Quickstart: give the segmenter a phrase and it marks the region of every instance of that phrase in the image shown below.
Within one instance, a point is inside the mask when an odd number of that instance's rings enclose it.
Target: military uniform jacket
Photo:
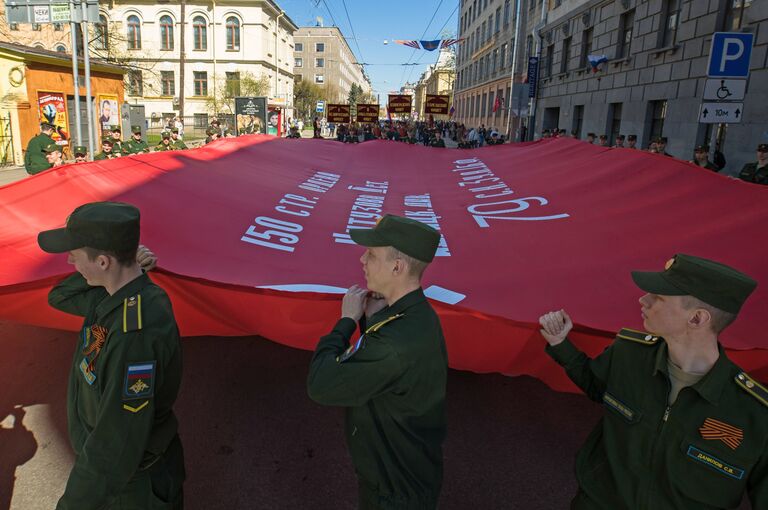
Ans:
[[[52,166],[47,160],[43,152],[44,148],[53,143],[53,139],[46,134],[40,133],[31,139],[27,147],[24,159],[25,168],[28,173],[33,175],[48,169],[52,167]]]
[[[126,154],[131,154],[146,153],[151,152],[147,142],[144,140],[138,141],[138,142],[132,139],[123,144],[123,152]]]
[[[320,340],[312,360],[308,380],[308,395],[318,403],[346,407],[345,431],[351,456],[360,483],[376,494],[382,508],[410,509],[434,506],[440,491],[443,467],[442,446],[446,431],[446,421],[444,408],[447,371],[447,355],[439,319],[421,290],[417,289],[375,314],[360,328],[366,333],[350,346],[349,341],[356,329],[356,323],[348,318],[341,319],[330,334]]]
[[[172,140],[171,146],[172,145],[174,149],[179,150],[184,150],[188,149],[188,148],[182,139],[178,138],[180,139]]]
[[[757,167],[757,162],[745,164],[739,175],[739,178],[748,182],[759,184],[768,185],[768,165],[765,166],[759,169]]]
[[[152,283],[147,275],[141,275],[110,296],[103,287],[90,287],[79,273],[75,273],[54,287],[49,294],[49,302],[54,308],[86,318],[74,352],[68,386],[67,407],[69,437],[76,457],[64,494],[58,503],[57,510],[84,510],[105,508],[120,494],[137,471],[149,466],[157,460],[177,433],[177,420],[172,409],[179,388],[182,372],[182,359],[178,331],[169,300],[164,291]]]
[[[102,151],[93,158],[95,160],[100,160],[113,159],[116,157],[114,153],[107,153],[103,151]],[[114,152],[114,147],[113,150]]]
[[[594,359],[590,359],[567,340],[547,350],[588,397],[605,405],[604,416],[577,455],[576,472],[581,492],[573,504],[576,509],[646,510],[667,509],[729,509],[738,507],[746,490],[755,509],[768,508],[768,392],[730,361],[721,346],[719,359],[708,373],[696,384],[681,390],[674,404],[667,406],[670,385],[667,367],[667,347],[664,340],[648,334],[625,329],[620,332],[612,345]]]
[[[159,143],[154,149],[155,152],[162,151],[171,151],[175,150],[175,147],[171,144],[166,145],[162,143]]]
[[[115,140],[113,143],[113,153],[122,155],[123,153],[124,155],[124,143],[121,141]]]

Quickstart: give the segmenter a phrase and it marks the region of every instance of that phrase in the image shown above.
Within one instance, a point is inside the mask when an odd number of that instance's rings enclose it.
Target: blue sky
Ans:
[[[367,0],[276,0],[278,4],[298,26],[314,26],[316,17],[321,15],[325,26],[338,26],[346,38],[359,62],[370,63],[365,67],[374,89],[374,94],[381,94],[381,101],[386,102],[385,96],[388,92],[399,89],[405,81],[415,82],[428,65],[437,62],[438,51],[415,50],[409,47],[393,43],[392,39],[425,40],[439,39],[441,32],[448,32],[448,36],[456,37],[459,0],[391,0],[387,1]],[[417,63],[418,65],[400,66],[405,63]]]

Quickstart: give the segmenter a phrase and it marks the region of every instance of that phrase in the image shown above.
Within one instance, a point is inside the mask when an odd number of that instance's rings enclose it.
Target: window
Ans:
[[[654,139],[657,137],[662,136],[664,122],[667,111],[667,100],[659,100],[657,101],[651,101],[649,105],[651,121],[650,130],[650,139]]]
[[[575,105],[573,112],[573,118],[572,131],[576,139],[580,139],[582,130],[584,111],[584,105]]]
[[[501,7],[500,7],[496,9],[495,23],[494,32],[498,32],[500,31],[501,19]]]
[[[139,18],[134,15],[130,15],[127,20],[127,45],[128,49],[133,50],[141,49],[141,24]]]
[[[505,26],[509,24],[510,18],[510,8],[511,10],[510,0],[505,0],[504,9],[504,24]]]
[[[622,113],[622,103],[611,103],[609,106],[610,116],[609,145],[612,146],[615,142],[616,136],[620,134],[620,129]]]
[[[526,41],[526,57],[529,58],[534,55],[533,54],[533,39],[532,35],[528,35]]]
[[[166,15],[160,18],[160,28],[161,50],[173,50],[174,46],[173,27],[173,22],[170,16]]]
[[[226,97],[237,97],[241,95],[241,91],[240,72],[225,72],[225,91]]]
[[[728,0],[726,4],[725,31],[736,31],[742,28],[744,24],[746,10],[750,7],[754,0]]]
[[[42,28],[41,24],[37,23],[32,23],[31,27],[33,31],[41,31],[42,29]]]
[[[480,31],[480,36],[479,34],[480,39],[479,44],[482,44],[486,39],[486,29],[487,23],[484,21],[481,26]]]
[[[592,54],[592,50],[593,28],[588,28],[590,29],[585,29],[582,33],[582,42],[580,60],[579,66],[583,68],[587,67],[588,63],[588,55]]]
[[[544,60],[541,71],[542,71],[541,76],[543,77],[547,77],[551,76],[552,72],[552,65],[554,50],[554,46],[555,45],[551,44],[546,48],[546,52],[544,56]]]
[[[175,80],[173,71],[161,71],[161,88],[163,96],[173,96],[175,93]]]
[[[294,67],[303,67],[303,58],[297,57],[294,60]]]
[[[297,41],[294,46],[294,50],[297,52],[303,52],[303,43],[298,43]]]
[[[481,111],[480,115],[481,117],[485,117],[486,116],[487,96],[489,96],[485,93],[482,94],[481,107]],[[480,97],[478,94],[478,98]]]
[[[65,53],[67,52],[67,48],[63,45],[60,45],[56,46],[56,51],[60,53]]]
[[[319,68],[323,68],[324,66],[324,58],[315,58],[315,67]]]
[[[494,97],[494,93],[492,90],[488,95],[488,112],[489,116],[492,116],[495,112],[493,111],[495,103]]]
[[[234,17],[229,17],[226,21],[226,50],[231,51],[240,51],[240,21]]]
[[[618,46],[617,48],[616,57],[618,59],[626,58],[630,56],[634,19],[634,10],[630,10],[623,14],[621,17]]]
[[[19,30],[18,25],[19,24],[15,22],[11,22],[13,23],[10,23],[10,30],[14,31],[18,31]]]
[[[207,50],[207,22],[202,16],[198,16],[193,19],[193,40],[194,38],[193,46],[195,51],[202,51]]]
[[[491,68],[491,74],[495,74],[497,69],[498,54],[499,52],[498,48],[497,48],[493,50]]]
[[[208,115],[207,113],[195,113],[193,119],[194,123],[194,127],[198,129],[204,129],[209,126]]]
[[[294,74],[294,78],[295,82],[299,82],[303,80],[303,78],[302,74]]]
[[[94,24],[95,35],[93,43],[97,49],[108,49],[108,22],[107,18],[103,15],[99,15],[99,22]]]
[[[202,72],[197,71],[193,72],[194,84],[194,95],[200,97],[208,95],[208,87],[207,72]]]
[[[136,70],[131,70],[128,74],[128,91],[129,95],[134,96],[143,96],[143,80],[142,71]]]
[[[496,111],[496,115],[497,117],[501,115],[503,110],[504,110],[504,104],[505,98],[502,97],[502,92],[499,88],[496,93],[496,97],[499,104],[499,105]]]
[[[500,53],[499,64],[500,69],[503,69],[506,65],[506,57],[508,45],[508,43],[505,43],[501,45]]]
[[[473,114],[473,116],[478,117],[480,116],[480,106],[481,96],[478,94],[475,98]]]
[[[315,43],[315,52],[324,52],[324,50],[325,46],[324,43]]]
[[[324,84],[324,75],[318,75],[316,74],[314,78],[315,78],[315,83],[320,84]]]
[[[661,47],[668,47],[674,45],[676,41],[676,33],[679,25],[680,9],[680,0],[667,0],[666,5],[666,15],[663,30],[663,35],[661,43]]]
[[[564,73],[568,71],[569,63],[571,55],[571,47],[572,37],[568,37],[563,40],[563,45],[561,57],[561,65],[560,72]]]

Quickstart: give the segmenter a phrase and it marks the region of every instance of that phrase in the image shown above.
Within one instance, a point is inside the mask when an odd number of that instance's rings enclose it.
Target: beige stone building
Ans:
[[[372,88],[369,78],[365,73],[363,67],[357,60],[340,30],[336,27],[314,26],[316,27],[301,27],[294,34],[294,59],[293,72],[297,81],[304,80],[314,83],[326,89],[326,101],[331,103],[338,102],[346,103],[352,84],[356,84],[362,88],[364,94],[372,94]]]
[[[436,63],[427,67],[414,88],[414,110],[420,120],[425,118],[424,109],[426,94],[449,95],[449,104],[453,104],[453,90],[456,72],[455,69],[455,56],[450,48],[445,48],[440,50],[440,54]]]
[[[70,25],[67,23],[58,23],[26,24],[8,23],[5,14],[5,5],[3,2],[0,6],[0,41],[23,45],[39,49],[55,51],[63,53],[69,53],[71,45],[70,38]]]

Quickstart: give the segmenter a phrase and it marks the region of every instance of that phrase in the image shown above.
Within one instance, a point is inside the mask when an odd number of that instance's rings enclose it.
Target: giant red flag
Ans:
[[[288,345],[310,349],[339,317],[339,293],[353,283],[364,284],[359,258],[363,250],[348,239],[350,228],[372,227],[381,213],[392,213],[416,218],[438,228],[443,236],[435,261],[427,270],[423,284],[442,318],[452,367],[483,372],[532,375],[559,389],[573,389],[562,370],[546,356],[536,320],[543,312],[564,307],[578,325],[572,338],[590,354],[600,352],[620,327],[643,328],[637,299],[642,293],[631,281],[630,270],[661,270],[674,253],[688,253],[719,260],[754,276],[761,284],[721,340],[732,358],[764,380],[768,378],[768,339],[763,335],[762,316],[768,308],[768,248],[763,232],[768,216],[768,189],[731,179],[671,158],[628,149],[601,148],[567,138],[465,151],[422,147],[384,141],[347,145],[325,140],[291,140],[255,135],[217,141],[198,150],[150,154],[52,169],[0,189],[0,258],[0,317],[42,326],[78,328],[80,320],[50,309],[45,294],[53,283],[72,270],[64,255],[46,255],[35,244],[40,230],[58,227],[76,206],[94,200],[119,200],[137,205],[142,211],[142,241],[159,255],[161,269],[152,277],[170,293],[183,335],[260,335]]]

